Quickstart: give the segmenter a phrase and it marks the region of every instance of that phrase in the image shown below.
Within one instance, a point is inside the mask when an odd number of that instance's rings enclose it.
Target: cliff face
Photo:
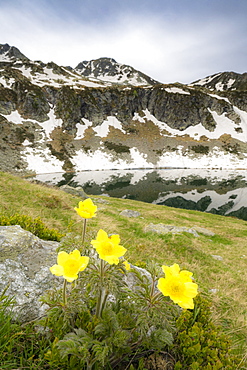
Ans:
[[[161,84],[128,66],[119,65],[112,59],[107,58],[79,64],[76,69],[58,66],[53,63],[32,62],[17,50],[10,52],[11,47],[2,44],[0,48],[0,171],[33,171],[37,173],[78,170],[125,168],[184,167],[194,168],[217,167],[247,168],[247,97],[246,74],[224,73],[209,77],[189,85],[175,84]]]

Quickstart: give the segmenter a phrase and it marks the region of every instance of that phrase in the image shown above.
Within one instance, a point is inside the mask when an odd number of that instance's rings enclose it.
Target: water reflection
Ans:
[[[247,173],[243,170],[206,170],[184,169],[161,169],[159,170],[132,170],[92,171],[88,171],[70,174],[59,174],[37,175],[36,179],[40,181],[60,186],[67,184],[74,187],[81,186],[86,193],[95,195],[106,194],[113,197],[121,198],[125,198],[174,207],[188,209],[196,210],[218,214],[238,217],[247,220]]]

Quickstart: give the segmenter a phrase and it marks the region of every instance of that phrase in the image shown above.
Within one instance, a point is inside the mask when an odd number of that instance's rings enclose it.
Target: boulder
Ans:
[[[42,240],[17,225],[13,226],[0,226],[0,294],[8,286],[6,294],[15,298],[16,303],[14,307],[14,314],[16,318],[22,322],[27,322],[43,315],[46,307],[42,306],[39,300],[40,296],[47,290],[55,286],[58,282],[51,273],[49,267],[56,263],[58,242]]]
[[[193,229],[192,228],[173,226],[174,225],[157,224],[153,224],[151,223],[145,227],[144,231],[147,232],[153,232],[161,234],[171,233],[174,234],[178,234],[183,232],[187,232],[192,234],[196,237],[199,237],[198,233]]]
[[[60,187],[60,189],[66,192],[75,196],[81,197],[82,199],[86,199],[90,197],[85,193],[85,192],[82,187],[78,186],[79,187],[72,187],[68,185],[64,185]]]
[[[128,217],[139,217],[141,215],[140,212],[132,210],[124,209],[126,210],[123,210],[120,214],[121,216]]]
[[[187,232],[192,234],[196,237],[200,237],[198,233],[202,234],[206,236],[212,236],[216,235],[213,232],[202,227],[195,226],[191,227],[181,227],[172,225],[168,225],[160,223],[161,224],[155,224],[151,223],[145,227],[144,231],[147,232],[153,232],[161,234],[171,233],[174,234],[179,234],[183,232]]]

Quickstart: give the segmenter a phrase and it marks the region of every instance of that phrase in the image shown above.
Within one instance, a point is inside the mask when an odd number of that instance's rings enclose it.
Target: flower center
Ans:
[[[176,296],[177,297],[183,295],[185,287],[184,288],[184,283],[182,283],[178,281],[175,281],[171,283],[170,288],[170,293],[172,296]]]
[[[78,261],[74,259],[71,259],[67,261],[64,267],[64,269],[65,275],[70,276],[68,275],[73,275],[77,274],[80,267]]]
[[[112,243],[111,243],[107,241],[108,242],[104,242],[102,248],[102,252],[106,255],[112,255],[113,253],[113,248]]]

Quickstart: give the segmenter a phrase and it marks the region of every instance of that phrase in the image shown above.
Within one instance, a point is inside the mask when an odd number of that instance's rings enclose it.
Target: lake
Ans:
[[[102,194],[118,198],[124,198],[173,207],[201,211],[228,216],[232,216],[247,220],[247,170],[223,170],[217,169],[213,170],[199,169],[174,169],[150,169],[91,171],[87,171],[76,173],[61,173],[38,175],[34,178],[45,183],[60,186],[67,184],[74,187],[81,186],[87,194],[94,195],[100,195]]]

